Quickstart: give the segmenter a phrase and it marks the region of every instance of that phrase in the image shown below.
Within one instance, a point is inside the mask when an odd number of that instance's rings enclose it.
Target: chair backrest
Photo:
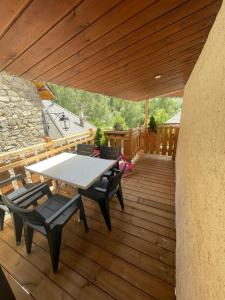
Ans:
[[[106,159],[117,160],[120,158],[121,154],[121,148],[117,148],[105,146],[100,146],[100,158]]]
[[[8,170],[6,174],[6,172],[2,172],[4,173],[0,175],[6,175],[7,173],[7,176],[0,176],[1,179],[0,184],[1,193],[0,196],[0,204],[2,204],[2,194],[6,195],[14,191],[14,188],[12,182],[15,181],[16,181],[18,186],[20,187],[24,185],[25,183],[25,182],[21,174],[18,174],[14,176],[9,177]]]
[[[18,207],[17,205],[10,200],[7,196],[3,195],[2,196],[2,200],[5,205],[9,208],[9,210],[18,215],[23,219],[23,221],[27,222],[34,225],[42,226],[46,227],[45,219],[37,212],[34,210],[30,210]]]
[[[77,146],[77,150],[76,152],[78,155],[82,155],[89,156],[93,154],[94,152],[94,148],[95,146],[91,144],[79,144]]]
[[[110,198],[114,196],[114,195],[117,191],[119,186],[121,183],[121,179],[126,167],[126,163],[121,171],[120,171],[115,175],[110,177],[106,188],[107,192],[107,196]]]

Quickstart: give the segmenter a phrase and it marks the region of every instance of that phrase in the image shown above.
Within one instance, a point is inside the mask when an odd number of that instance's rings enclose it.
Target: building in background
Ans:
[[[59,105],[51,101],[47,100],[42,100],[43,106],[44,106],[43,113],[43,119],[45,134],[50,137],[54,139],[72,135],[78,133],[85,133],[91,129],[95,131],[96,127],[90,123],[85,121],[82,111],[80,114],[80,116],[78,116]]]
[[[170,125],[174,125],[172,126],[176,125],[178,126],[180,125],[181,111],[179,111],[179,112],[175,114],[175,115],[165,122],[165,124]]]

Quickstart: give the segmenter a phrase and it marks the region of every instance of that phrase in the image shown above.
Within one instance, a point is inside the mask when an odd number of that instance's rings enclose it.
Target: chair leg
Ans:
[[[18,214],[13,213],[13,215],[12,213],[13,219],[15,231],[16,244],[18,245],[22,242],[21,241],[23,226],[23,221],[20,216],[16,215]]]
[[[3,230],[4,225],[5,211],[6,210],[0,209],[0,230]]]
[[[110,214],[108,200],[107,200],[104,202],[99,203],[100,208],[105,221],[107,226],[110,231],[111,231],[111,223]]]
[[[118,198],[122,209],[124,210],[124,208],[123,195],[121,186],[120,186],[117,192],[117,196]]]
[[[59,261],[60,251],[62,235],[62,227],[55,227],[54,229],[50,231],[47,235],[49,246],[51,258],[53,270],[54,273],[56,273],[58,269],[58,265]]]
[[[89,230],[87,222],[85,213],[82,201],[81,203],[80,212],[79,211],[80,216],[80,220],[83,221],[85,229],[86,232],[90,231]]]
[[[27,254],[30,254],[31,252],[32,245],[33,235],[33,228],[32,228],[29,226],[25,224],[24,227],[24,231],[25,239]]]

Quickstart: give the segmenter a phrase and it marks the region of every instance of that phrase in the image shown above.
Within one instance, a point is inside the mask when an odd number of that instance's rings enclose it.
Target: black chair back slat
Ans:
[[[126,167],[126,163],[123,168],[119,173],[114,176],[110,177],[106,188],[107,192],[109,198],[111,198],[111,196],[115,194],[119,187],[121,183],[121,179]]]
[[[117,148],[105,146],[100,146],[100,150],[99,148],[100,154],[100,158],[105,159],[118,160],[120,158],[121,154],[121,148]]]
[[[79,155],[83,155],[88,156],[93,155],[94,151],[94,148],[95,146],[91,144],[79,144],[77,145],[77,149],[76,153]]]

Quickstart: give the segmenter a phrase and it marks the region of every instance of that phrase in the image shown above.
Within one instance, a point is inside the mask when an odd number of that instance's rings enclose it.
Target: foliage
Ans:
[[[98,127],[104,129],[112,129],[116,123],[119,123],[123,129],[132,128],[142,125],[144,122],[144,117],[145,105],[144,101],[136,102],[121,99],[114,97],[110,97],[102,95],[64,87],[53,84],[49,84],[56,96],[55,102],[78,115],[82,109],[86,120]],[[178,112],[181,108],[182,101],[176,98],[156,98],[149,101],[149,114],[154,115],[157,124],[162,124]]]
[[[124,118],[121,113],[122,112],[115,112],[114,114],[113,121],[114,119],[114,124],[113,126],[114,130],[123,130],[127,128],[127,126]]]
[[[113,127],[114,130],[117,131],[122,131],[123,129],[122,125],[118,122],[115,122],[114,126]]]
[[[176,98],[167,98],[163,97],[165,98],[155,98],[150,100],[152,101],[149,101],[149,113],[154,116],[157,124],[162,124],[164,123],[173,116],[179,111],[181,110],[181,107],[182,101]]]
[[[96,146],[99,147],[101,146],[103,141],[102,142],[103,136],[101,129],[102,128],[97,128],[94,139],[95,143]]]
[[[150,120],[148,126],[149,133],[150,132],[155,132],[156,134],[157,130],[157,125],[155,120],[154,115],[151,115]]]

